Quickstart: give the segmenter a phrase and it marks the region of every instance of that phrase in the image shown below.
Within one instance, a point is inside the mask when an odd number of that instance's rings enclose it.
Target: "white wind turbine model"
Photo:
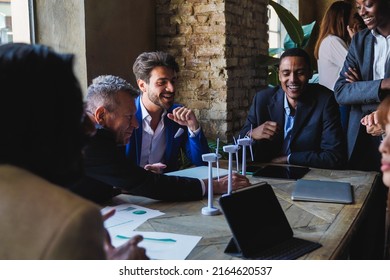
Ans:
[[[231,194],[232,190],[232,162],[233,154],[234,152],[236,156],[237,170],[238,172],[238,151],[240,148],[235,139],[234,137],[234,145],[229,145],[223,146],[223,151],[229,153],[228,168],[228,187],[227,194]]]
[[[251,128],[249,135],[246,135],[244,138],[238,139],[238,144],[242,146],[243,146],[242,157],[242,175],[246,176],[246,147],[249,146],[251,154],[251,158],[253,162],[253,156],[252,145],[253,141],[252,136],[252,125]]]
[[[219,181],[219,158],[222,156],[218,153],[219,145],[219,138],[217,138],[217,143],[216,152],[214,153],[203,154],[202,156],[202,160],[208,162],[208,206],[202,208],[202,214],[211,216],[220,214],[220,210],[219,209],[214,207],[213,204],[213,183],[212,166],[213,162],[216,162],[217,167],[218,179]]]

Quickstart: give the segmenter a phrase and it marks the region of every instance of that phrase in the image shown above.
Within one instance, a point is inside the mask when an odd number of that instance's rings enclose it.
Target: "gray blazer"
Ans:
[[[334,90],[336,101],[341,105],[351,105],[351,109],[348,127],[347,140],[349,158],[354,149],[361,127],[360,121],[362,117],[376,110],[380,102],[380,88],[381,80],[373,80],[374,43],[375,39],[370,30],[366,29],[354,35],[351,43],[344,65],[336,82]],[[352,83],[347,82],[344,74],[348,69],[348,67],[355,68],[361,73],[362,80]],[[390,64],[386,65],[385,77],[390,77]]]

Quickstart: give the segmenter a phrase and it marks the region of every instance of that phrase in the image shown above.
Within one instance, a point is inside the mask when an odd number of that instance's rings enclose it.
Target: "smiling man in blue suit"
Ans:
[[[137,111],[136,116],[140,127],[133,134],[129,144],[127,144],[126,153],[127,158],[140,166],[157,173],[173,171],[179,169],[179,159],[180,149],[184,150],[187,157],[193,164],[198,166],[206,164],[202,160],[202,154],[209,153],[208,143],[206,138],[193,111],[190,109],[174,103],[175,91],[175,84],[179,67],[173,56],[163,52],[144,52],[138,56],[133,66],[133,70],[141,95],[136,100]]]
[[[254,141],[255,161],[262,162],[285,163],[321,168],[337,169],[345,167],[346,161],[346,145],[342,130],[338,108],[333,92],[318,84],[309,84],[308,82],[312,75],[309,56],[304,50],[297,48],[285,50],[281,56],[279,66],[279,79],[281,85],[274,88],[269,88],[259,92],[255,96],[245,124],[240,133],[241,137],[249,134],[252,127],[251,135]]]

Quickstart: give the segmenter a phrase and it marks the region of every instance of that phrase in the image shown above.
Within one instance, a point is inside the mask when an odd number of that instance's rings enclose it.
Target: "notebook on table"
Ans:
[[[281,179],[285,179],[294,180],[301,179],[304,175],[310,171],[310,168],[306,167],[294,166],[286,166],[272,165],[268,165],[256,171],[253,175],[255,177],[276,178]]]
[[[353,202],[353,193],[351,183],[330,181],[312,180],[297,180],[296,185],[292,193],[291,198],[293,200],[321,202],[337,203],[348,204]]]
[[[239,257],[249,259],[295,259],[320,247],[322,244],[293,237],[293,232],[274,192],[272,188],[269,184],[263,182],[248,188],[233,192],[232,194],[220,197],[219,202],[233,236],[224,252]]]

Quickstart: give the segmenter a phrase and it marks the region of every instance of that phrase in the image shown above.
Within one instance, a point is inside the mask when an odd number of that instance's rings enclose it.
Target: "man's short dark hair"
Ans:
[[[173,56],[167,53],[159,51],[154,52],[145,52],[139,55],[133,65],[133,72],[137,81],[140,79],[148,83],[151,76],[151,72],[155,67],[162,66],[169,68],[176,72],[179,72],[179,67]]]
[[[305,62],[309,68],[310,72],[311,70],[311,61],[309,56],[307,52],[304,50],[300,48],[292,48],[284,51],[280,58],[279,65],[280,67],[280,64],[284,58],[289,57],[300,57],[304,58]]]

